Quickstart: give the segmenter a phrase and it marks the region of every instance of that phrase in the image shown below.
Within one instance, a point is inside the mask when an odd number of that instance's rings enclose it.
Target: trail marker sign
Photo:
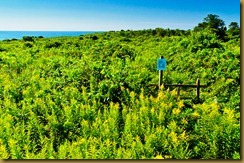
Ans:
[[[160,58],[159,60],[158,58],[157,66],[157,70],[166,70],[166,59],[162,58]]]

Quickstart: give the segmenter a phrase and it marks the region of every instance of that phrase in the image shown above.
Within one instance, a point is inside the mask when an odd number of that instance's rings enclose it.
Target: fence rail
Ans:
[[[205,88],[209,86],[207,85],[200,85],[200,81],[198,78],[196,81],[196,84],[180,84],[182,83],[174,84],[163,84],[164,86],[171,87],[177,87],[177,95],[180,99],[180,89],[181,87],[188,88],[196,88],[196,98],[199,99],[200,99],[200,88]],[[160,86],[157,84],[150,84],[150,86]],[[181,99],[191,99],[188,97],[184,97]]]
[[[165,86],[173,86],[177,87],[178,86],[187,87],[194,88],[199,86],[196,85],[191,84],[193,85],[190,84],[184,84],[178,83],[180,84],[162,84]],[[207,85],[201,85],[198,87],[202,87],[205,88],[209,86]],[[150,86],[158,86],[158,84],[150,84]]]

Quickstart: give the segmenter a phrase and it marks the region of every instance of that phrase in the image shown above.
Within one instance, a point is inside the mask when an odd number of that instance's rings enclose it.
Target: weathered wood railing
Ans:
[[[183,87],[190,88],[188,87],[192,88],[196,88],[196,95],[197,101],[200,101],[200,88],[203,87],[209,87],[206,85],[200,85],[200,80],[198,79],[196,80],[196,84],[180,84],[182,83],[174,84],[163,84],[163,71],[166,70],[166,59],[162,56],[158,59],[157,66],[157,70],[159,70],[159,80],[158,84],[150,84],[150,86],[158,86],[159,91],[160,89],[162,84],[166,87],[177,87],[177,95],[179,99],[180,97],[180,88]],[[189,99],[187,98],[182,98],[185,99]]]
[[[200,90],[201,86],[203,88],[209,87],[206,85],[200,85],[200,81],[198,78],[196,81],[196,84],[180,84],[182,83],[174,84],[162,84],[166,87],[177,87],[177,95],[180,99],[180,89],[181,87],[188,88],[196,88],[196,98],[199,99],[200,99]],[[157,84],[150,84],[150,86],[160,86]],[[189,99],[187,98],[181,98],[184,99]]]

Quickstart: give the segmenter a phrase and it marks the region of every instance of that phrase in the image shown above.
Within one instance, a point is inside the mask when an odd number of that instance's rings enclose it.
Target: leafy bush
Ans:
[[[114,159],[155,159],[240,159],[240,39],[232,38],[225,42],[208,30],[194,32],[174,31],[157,29],[153,30],[107,32],[95,35],[100,40],[92,40],[93,36],[53,38],[49,39],[35,39],[35,43],[28,41],[1,42],[0,61],[0,129],[0,157],[4,159],[48,159],[82,158],[89,159],[93,158]],[[201,97],[202,103],[196,104],[190,101],[179,100],[177,96],[177,90],[173,88],[158,88],[148,86],[152,83],[158,83],[158,72],[156,68],[156,61],[162,54],[167,61],[167,67],[163,74],[163,83],[177,83],[194,84],[198,77],[202,84],[209,84],[208,88],[201,88]],[[181,90],[181,96],[189,95],[194,98],[194,90]]]
[[[28,42],[24,44],[24,46],[29,48],[34,47],[32,46],[34,45],[29,42]]]
[[[46,48],[57,48],[61,46],[63,44],[59,42],[54,41],[56,42],[48,42],[50,43],[46,44]]]
[[[26,41],[33,42],[34,40],[35,39],[31,36],[23,36],[23,40]]]

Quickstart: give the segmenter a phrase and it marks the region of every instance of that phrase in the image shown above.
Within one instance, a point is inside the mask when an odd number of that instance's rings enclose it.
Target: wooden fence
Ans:
[[[186,88],[196,88],[196,98],[199,99],[200,99],[200,88],[205,88],[209,86],[207,85],[200,85],[200,81],[198,78],[196,81],[196,84],[180,84],[182,83],[174,84],[162,84],[166,87],[177,87],[177,95],[180,99],[180,89],[181,87]],[[150,84],[150,86],[160,86],[157,84]],[[189,99],[189,97],[184,97],[181,99]]]
[[[158,60],[158,63],[157,68],[159,71],[159,80],[158,84],[150,84],[150,86],[158,86],[159,89],[159,91],[162,84],[166,87],[177,87],[177,95],[179,99],[180,97],[180,91],[181,87],[188,88],[196,88],[196,97],[199,102],[200,100],[200,88],[203,87],[209,87],[206,85],[200,85],[200,80],[198,79],[196,80],[196,84],[180,84],[182,83],[174,84],[163,84],[163,70],[165,70],[166,69],[166,61],[162,55]],[[185,99],[190,99],[188,98],[182,98]],[[162,62],[165,62],[165,63],[162,64]]]
[[[177,87],[177,95],[180,99],[180,91],[181,87],[186,88],[196,88],[196,98],[199,99],[200,99],[200,88],[205,88],[209,86],[205,85],[200,85],[200,81],[198,78],[196,81],[196,84],[180,84],[182,83],[174,84],[162,84],[166,87]],[[150,84],[150,86],[160,86],[157,84]],[[181,98],[184,99],[188,99],[188,97],[183,98],[185,97]]]

